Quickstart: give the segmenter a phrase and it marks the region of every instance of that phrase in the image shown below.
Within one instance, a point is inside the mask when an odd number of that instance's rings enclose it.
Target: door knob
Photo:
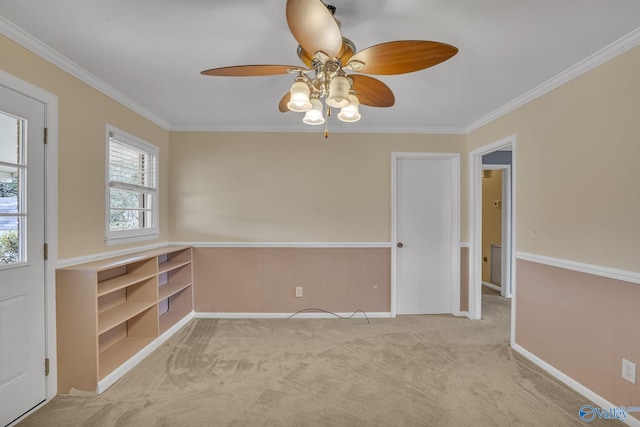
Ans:
[[[402,248],[404,246],[402,242],[398,242],[397,245],[398,248]]]

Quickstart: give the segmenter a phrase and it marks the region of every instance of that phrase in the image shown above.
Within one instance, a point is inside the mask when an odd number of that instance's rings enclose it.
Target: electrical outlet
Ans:
[[[623,358],[622,361],[622,378],[634,384],[636,384],[636,367],[635,363],[633,363]]]
[[[304,297],[303,296],[303,288],[301,287],[296,287],[295,290],[295,297],[298,298]]]

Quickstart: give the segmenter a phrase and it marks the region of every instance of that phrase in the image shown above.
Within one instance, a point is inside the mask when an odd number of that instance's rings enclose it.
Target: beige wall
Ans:
[[[58,217],[58,255],[61,259],[121,249],[128,246],[106,246],[104,242],[104,228],[105,206],[104,198],[105,162],[105,125],[108,123],[160,147],[160,192],[161,238],[155,242],[163,242],[168,240],[167,208],[168,204],[168,132],[24,48],[5,37],[0,35],[0,69],[58,96],[59,110]]]
[[[491,282],[490,277],[492,259],[491,254],[491,245],[494,244],[500,245],[502,241],[502,209],[494,207],[494,202],[502,199],[502,170],[491,170],[491,177],[482,179],[482,255],[483,259],[482,266],[482,280],[486,282]],[[486,256],[487,262],[483,261]]]
[[[640,47],[636,47],[532,102],[468,135],[468,146],[471,150],[516,133],[515,179],[517,251],[631,271],[640,272],[639,244],[640,240],[640,195],[637,163],[640,156],[639,127],[640,103]],[[527,261],[520,259],[517,264],[515,342],[528,351],[616,405],[635,405],[640,397],[640,386],[623,381],[620,377],[622,358],[640,364],[640,335],[637,328],[640,309],[640,285]],[[536,227],[539,232],[539,240],[532,239],[531,232]]]
[[[322,130],[312,133],[170,133],[170,219],[172,239],[176,241],[269,242],[389,242],[391,237],[391,152],[465,152],[465,135],[391,135],[369,134],[332,134],[326,141],[322,136]]]
[[[512,134],[517,134],[516,162],[517,250],[526,252],[633,271],[640,271],[640,259],[637,255],[640,238],[640,192],[637,162],[640,157],[639,128],[640,104],[640,85],[637,78],[640,73],[640,47],[636,47],[536,100],[468,135],[469,151]],[[539,230],[539,240],[530,239],[530,230],[536,226]]]

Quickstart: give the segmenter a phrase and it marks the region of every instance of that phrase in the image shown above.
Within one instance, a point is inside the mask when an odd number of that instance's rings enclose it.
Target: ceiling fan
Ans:
[[[262,76],[282,74],[296,74],[295,80],[289,92],[284,95],[279,104],[280,112],[294,111],[306,113],[303,122],[312,125],[323,125],[331,114],[331,108],[341,109],[338,118],[346,122],[355,122],[361,118],[358,108],[360,104],[375,107],[392,107],[395,102],[394,94],[386,84],[379,80],[359,73],[379,75],[392,75],[413,72],[436,65],[453,57],[459,51],[456,47],[443,43],[432,41],[409,40],[395,41],[375,45],[357,52],[353,42],[342,36],[339,21],[333,17],[336,8],[319,0],[288,0],[286,6],[286,17],[290,31],[299,44],[297,52],[305,67],[290,65],[245,65],[216,68],[202,71],[202,75],[217,76]],[[325,127],[325,138],[329,134]]]

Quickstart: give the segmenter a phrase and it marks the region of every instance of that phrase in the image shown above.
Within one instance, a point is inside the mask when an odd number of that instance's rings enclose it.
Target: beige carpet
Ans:
[[[509,302],[497,296],[484,296],[485,320],[475,321],[447,316],[403,316],[396,319],[372,319],[369,325],[364,319],[220,320],[194,320],[100,396],[81,397],[59,396],[22,422],[19,426],[382,426],[506,426],[526,425],[559,426],[586,425],[578,418],[578,410],[587,400],[555,380],[509,348]],[[618,425],[612,421],[596,421],[588,425]]]

